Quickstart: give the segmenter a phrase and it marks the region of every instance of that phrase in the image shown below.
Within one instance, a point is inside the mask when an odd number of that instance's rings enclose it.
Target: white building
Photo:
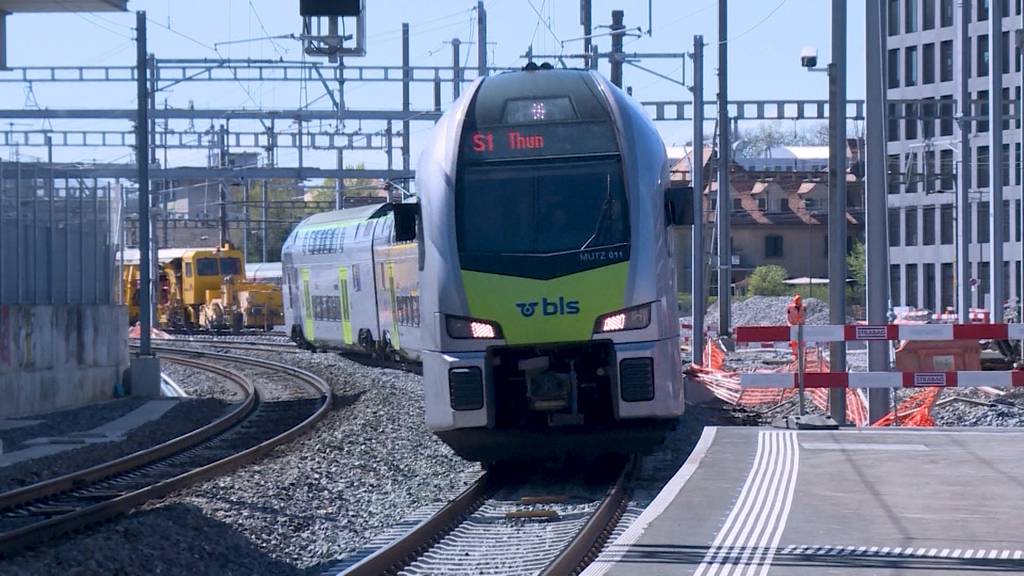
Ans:
[[[890,107],[887,129],[890,180],[887,189],[890,256],[890,284],[893,304],[914,306],[933,310],[955,305],[956,235],[955,208],[960,136],[948,108],[937,103],[958,100],[961,78],[959,27],[962,0],[886,0],[888,36],[886,79],[889,99],[936,99],[937,105],[910,106],[895,115]],[[969,83],[972,99],[989,100],[988,34],[990,1],[1003,3],[1004,101],[1021,100],[1021,61],[1014,34],[1021,29],[1021,0],[972,0],[969,28],[971,61]],[[989,129],[988,120],[974,122],[971,132],[971,198],[970,207],[972,236],[969,240],[971,278],[977,280],[972,306],[987,307],[990,293],[989,224]],[[1003,284],[1005,297],[1020,296],[1021,260],[1021,120],[1003,122],[1003,202],[1000,223],[1004,236]]]

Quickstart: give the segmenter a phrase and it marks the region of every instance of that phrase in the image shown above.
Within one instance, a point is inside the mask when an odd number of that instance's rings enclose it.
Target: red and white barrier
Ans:
[[[804,386],[809,389],[818,388],[869,388],[966,387],[1024,387],[1024,371],[963,371],[941,372],[809,372],[804,374]],[[797,388],[799,384],[797,373],[760,372],[740,374],[740,386],[744,388]]]
[[[852,325],[803,325],[803,338],[805,342],[876,341],[907,340],[925,340],[934,341],[991,339],[1002,340],[1017,340],[1024,339],[1024,324],[1003,324],[918,324]],[[743,326],[735,328],[735,342],[780,342],[797,340],[799,327],[795,326]]]

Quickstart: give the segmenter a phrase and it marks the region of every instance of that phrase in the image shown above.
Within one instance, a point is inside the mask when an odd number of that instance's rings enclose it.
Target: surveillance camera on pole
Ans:
[[[813,69],[817,66],[818,58],[817,48],[813,47],[806,47],[801,50],[800,57],[801,65],[806,68]]]

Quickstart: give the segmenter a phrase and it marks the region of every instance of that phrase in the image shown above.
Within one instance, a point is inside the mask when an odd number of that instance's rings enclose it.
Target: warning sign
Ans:
[[[946,374],[942,373],[916,373],[914,375],[913,386],[946,386]]]
[[[887,340],[887,328],[884,326],[857,325],[854,332],[855,340]]]

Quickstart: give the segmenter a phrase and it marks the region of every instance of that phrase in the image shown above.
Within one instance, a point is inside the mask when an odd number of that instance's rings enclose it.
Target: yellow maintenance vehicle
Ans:
[[[163,328],[186,329],[202,328],[212,330],[270,329],[283,323],[283,302],[280,288],[268,283],[246,282],[243,254],[227,243],[223,248],[167,249],[159,251],[158,263],[156,306],[156,324]],[[138,262],[126,258],[123,274],[125,290],[125,302],[129,307],[130,318],[135,321],[138,315]]]

